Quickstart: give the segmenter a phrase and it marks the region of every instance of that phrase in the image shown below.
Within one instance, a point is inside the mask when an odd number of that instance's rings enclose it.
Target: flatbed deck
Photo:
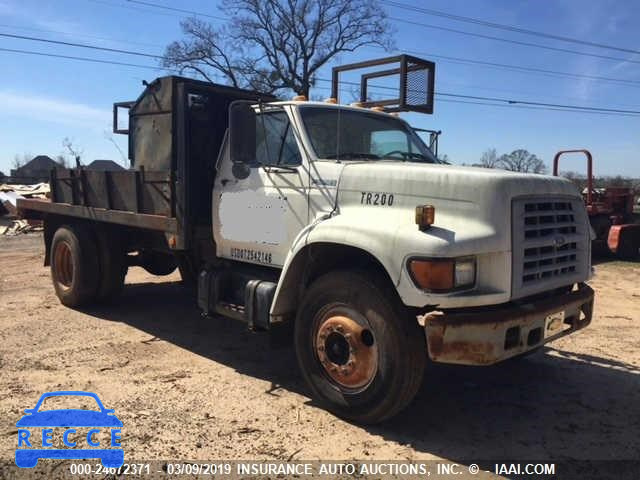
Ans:
[[[39,218],[44,214],[62,215],[92,220],[169,233],[178,233],[178,223],[176,218],[157,215],[117,210],[64,203],[52,202],[46,200],[32,199],[18,199],[17,205],[21,218]]]

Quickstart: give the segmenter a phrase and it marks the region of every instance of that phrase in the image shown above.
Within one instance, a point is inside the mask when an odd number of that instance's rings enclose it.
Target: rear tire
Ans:
[[[91,230],[83,224],[61,226],[54,234],[51,247],[51,273],[55,291],[62,304],[69,307],[77,307],[88,304],[95,299],[98,287],[99,268],[96,244]]]
[[[167,276],[174,272],[178,266],[176,259],[173,255],[158,252],[150,250],[141,252],[140,265],[148,272],[157,276]]]
[[[317,400],[338,416],[361,423],[376,423],[391,417],[408,405],[415,395],[423,379],[427,353],[424,332],[396,297],[388,292],[392,287],[376,275],[363,272],[332,272],[322,276],[313,283],[304,296],[295,324],[294,341],[299,364],[303,375]]]
[[[102,302],[108,302],[118,296],[123,291],[125,277],[128,269],[125,251],[119,235],[108,228],[102,228],[97,231],[97,242],[100,270],[100,275],[99,284],[97,292],[97,299]]]
[[[197,289],[198,271],[194,268],[192,260],[186,256],[178,256],[177,261],[179,272],[181,276],[182,285],[189,291],[195,293]]]

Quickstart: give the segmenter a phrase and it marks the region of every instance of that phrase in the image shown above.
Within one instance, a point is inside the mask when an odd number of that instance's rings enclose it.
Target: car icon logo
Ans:
[[[81,391],[56,391],[43,394],[33,409],[25,409],[26,414],[15,424],[18,428],[18,446],[15,452],[15,461],[17,466],[23,468],[31,468],[36,466],[39,459],[49,458],[58,459],[92,459],[99,458],[105,468],[120,468],[124,462],[124,453],[120,444],[122,423],[114,414],[114,410],[105,408],[96,393]],[[100,410],[76,409],[63,409],[41,410],[44,401],[50,397],[88,397],[94,399]],[[101,428],[110,431],[109,448],[105,448],[97,438]],[[53,429],[64,429],[64,434],[54,440],[62,441],[62,445],[54,445]],[[88,448],[75,448],[78,443],[86,439]],[[77,428],[86,429],[90,428],[79,440]],[[35,435],[35,428],[42,428],[41,438]]]

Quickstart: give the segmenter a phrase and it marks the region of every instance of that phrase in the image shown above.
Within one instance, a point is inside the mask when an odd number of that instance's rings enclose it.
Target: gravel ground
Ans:
[[[442,459],[463,464],[500,459],[555,461],[565,460],[640,459],[640,264],[608,261],[597,264],[597,275],[591,283],[597,293],[594,323],[584,331],[557,341],[538,355],[490,368],[431,366],[416,400],[398,416],[382,425],[364,427],[347,423],[316,406],[299,374],[292,348],[271,348],[267,335],[247,332],[243,324],[222,318],[202,319],[192,301],[184,295],[176,273],[168,277],[155,277],[136,267],[130,270],[124,295],[113,305],[78,312],[61,306],[54,294],[48,268],[42,267],[43,251],[41,235],[31,234],[0,239],[0,459],[13,460],[17,432],[15,424],[24,409],[32,407],[43,392],[54,390],[85,390],[97,392],[108,408],[113,408],[124,424],[123,441],[127,461],[163,459],[198,460],[232,459],[275,460],[407,460]]]

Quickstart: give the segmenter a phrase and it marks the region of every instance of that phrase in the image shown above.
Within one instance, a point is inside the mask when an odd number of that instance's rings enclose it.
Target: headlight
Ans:
[[[433,258],[429,259],[417,258],[410,259],[408,263],[408,268],[411,278],[418,287],[428,292],[440,293],[472,287],[475,283],[476,271],[476,264],[475,257],[462,257],[455,259],[449,259]]]

